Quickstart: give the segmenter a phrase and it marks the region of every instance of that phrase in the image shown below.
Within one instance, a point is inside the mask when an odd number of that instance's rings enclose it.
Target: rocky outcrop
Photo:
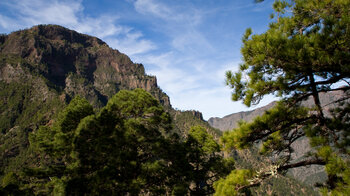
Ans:
[[[40,25],[29,29],[15,32],[8,35],[2,35],[0,41],[0,56],[8,61],[10,57],[22,67],[27,67],[30,73],[24,75],[28,77],[35,73],[43,76],[47,81],[47,85],[52,87],[70,97],[77,95],[82,95],[90,101],[93,105],[98,106],[104,105],[108,99],[120,90],[127,89],[143,88],[149,92],[154,96],[167,108],[171,108],[169,97],[159,88],[155,77],[146,75],[142,64],[136,64],[131,61],[130,58],[116,50],[109,48],[108,45],[98,38],[78,33],[60,26],[54,25]],[[16,78],[16,72],[11,72],[10,67],[1,67],[2,79]],[[10,61],[9,65],[14,66]]]

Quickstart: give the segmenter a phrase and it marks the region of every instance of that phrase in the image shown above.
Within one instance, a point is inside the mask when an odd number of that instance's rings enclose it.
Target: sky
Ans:
[[[262,100],[259,106],[248,108],[240,102],[232,102],[231,97],[231,89],[225,85],[225,72],[229,70],[237,71],[242,58],[240,52],[242,44],[241,38],[248,27],[252,28],[254,33],[258,34],[266,31],[271,21],[269,17],[272,12],[272,6],[273,0],[267,0],[262,3],[257,4],[252,0],[101,0],[0,0],[0,33],[7,34],[20,29],[24,29],[40,24],[58,24],[85,34],[95,36],[103,40],[111,47],[129,56],[133,62],[143,64],[148,75],[153,75],[157,77],[158,86],[169,96],[173,107],[180,110],[197,110],[203,113],[204,120],[213,117],[222,117],[237,112],[249,110],[265,105],[274,100],[271,96]]]

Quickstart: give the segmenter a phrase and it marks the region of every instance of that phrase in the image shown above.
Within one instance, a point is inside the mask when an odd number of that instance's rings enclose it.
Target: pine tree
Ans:
[[[147,193],[158,194],[164,194],[168,185],[168,166],[170,161],[166,149],[168,142],[164,136],[171,128],[170,116],[164,110],[158,101],[147,92],[141,89],[130,91],[122,90],[110,99],[105,107],[97,113],[94,112],[92,106],[84,99],[77,97],[72,100],[52,126],[42,126],[37,133],[31,135],[31,145],[37,148],[41,154],[45,153],[49,156],[52,163],[39,168],[32,168],[28,174],[38,178],[51,178],[46,184],[47,189],[43,194],[107,194],[118,195]]]
[[[38,156],[44,157],[45,161],[41,161],[38,167],[30,168],[25,171],[22,182],[18,183],[6,183],[4,191],[17,191],[30,189],[37,194],[79,195],[83,194],[94,195],[163,195],[167,194],[178,195],[185,195],[189,193],[193,195],[213,194],[213,181],[228,174],[233,168],[233,159],[224,159],[220,153],[220,146],[204,128],[198,126],[191,129],[187,139],[181,140],[177,134],[171,133],[172,125],[170,116],[153,96],[140,88],[132,91],[122,90],[112,97],[105,106],[99,112],[95,112],[92,107],[85,99],[78,97],[74,98],[53,123],[42,127],[30,137],[31,147],[36,149]]]
[[[247,106],[258,104],[265,95],[273,94],[281,98],[276,107],[268,111],[262,116],[249,123],[242,122],[238,128],[223,135],[223,141],[227,149],[234,148],[245,148],[262,141],[261,153],[266,155],[277,154],[279,158],[267,170],[255,171],[255,173],[234,171],[225,179],[216,184],[218,194],[224,193],[222,187],[230,185],[234,191],[243,190],[243,188],[260,184],[262,180],[278,173],[284,173],[287,169],[315,164],[324,165],[329,179],[322,189],[324,193],[340,194],[350,192],[349,133],[349,126],[350,52],[350,0],[292,0],[288,1],[276,0],[273,6],[276,13],[272,14],[273,21],[266,32],[258,35],[253,35],[252,30],[248,28],[243,38],[243,46],[241,50],[244,61],[238,72],[233,73],[229,70],[226,74],[226,82],[233,90],[232,97],[234,101],[242,100]],[[313,149],[305,155],[303,160],[293,160],[291,156],[292,150],[291,146],[295,141],[304,136],[307,136]],[[332,92],[341,90],[344,96],[332,102],[338,107],[326,114],[325,110],[326,106],[321,103],[319,94]],[[309,98],[314,102],[314,107],[305,107],[301,103]],[[240,176],[238,180],[233,180],[232,176]]]
[[[190,195],[209,195],[214,194],[213,183],[220,178],[228,174],[230,170],[234,169],[234,160],[231,158],[224,159],[221,153],[220,155],[221,146],[214,140],[212,136],[207,133],[206,129],[200,126],[193,126],[188,133],[188,137],[185,143],[187,150],[186,149],[187,155],[186,155],[188,162],[191,166],[188,171],[188,175],[193,183],[193,185],[190,189]]]

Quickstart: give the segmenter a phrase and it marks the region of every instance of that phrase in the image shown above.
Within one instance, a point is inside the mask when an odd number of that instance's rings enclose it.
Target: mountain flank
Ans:
[[[175,111],[171,106],[169,97],[158,87],[156,77],[147,75],[142,64],[133,63],[128,56],[110,47],[104,42],[98,38],[79,33],[57,25],[39,25],[31,28],[14,32],[8,35],[0,34],[0,157],[1,172],[15,171],[25,162],[31,160],[25,160],[28,144],[28,134],[37,131],[40,126],[50,124],[52,119],[76,96],[84,97],[98,110],[103,107],[112,96],[121,90],[129,90],[139,88],[146,90],[155,97],[172,117],[173,131],[184,137],[191,126],[200,125],[206,128],[209,133],[213,134],[216,138],[221,134],[219,130],[213,128],[201,118],[201,113],[192,111],[186,112]]]

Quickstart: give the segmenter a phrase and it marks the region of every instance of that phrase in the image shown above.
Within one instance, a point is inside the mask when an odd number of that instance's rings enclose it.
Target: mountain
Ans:
[[[217,137],[221,134],[219,130],[213,128],[201,118],[201,114],[193,111],[182,112],[174,110],[171,106],[169,97],[158,87],[156,77],[147,75],[142,64],[133,63],[128,56],[110,47],[104,42],[98,38],[82,34],[57,25],[39,25],[28,29],[17,31],[7,35],[0,35],[0,157],[0,175],[9,171],[15,171],[23,165],[30,161],[28,157],[28,134],[34,132],[42,125],[50,124],[52,119],[66,106],[73,97],[78,95],[87,99],[97,110],[105,105],[108,99],[122,89],[130,90],[137,88],[145,89],[155,97],[172,116],[174,131],[184,137],[192,125],[203,125],[207,131]]]
[[[40,77],[50,89],[55,89],[63,97],[72,97],[79,94],[84,96],[95,106],[99,106],[105,104],[107,99],[122,89],[127,89],[142,88],[148,91],[160,101],[165,106],[170,107],[170,103],[169,98],[157,85],[156,77],[146,75],[142,64],[135,64],[125,55],[116,50],[109,48],[107,44],[97,38],[75,32],[59,26],[51,25],[39,25],[27,30],[19,31],[12,33],[8,36],[2,35],[0,39],[1,61],[1,81],[6,83],[19,82],[36,78],[34,74]]]
[[[236,113],[231,114],[223,117],[222,118],[216,117],[209,118],[208,123],[212,126],[222,131],[227,131],[237,127],[238,126],[238,122],[242,120],[248,122],[254,119],[255,117],[260,116],[267,110],[271,108],[275,105],[275,102],[271,102],[271,103],[263,107],[261,107],[251,111],[244,111]]]
[[[213,117],[209,118],[208,122],[211,126],[216,128],[222,131],[226,131],[231,130],[237,127],[238,126],[238,122],[243,120],[248,122],[253,120],[255,117],[263,115],[265,111],[266,111],[274,106],[275,106],[276,102],[271,102],[265,106],[249,111],[244,111],[228,115],[221,118],[217,117]],[[344,97],[344,92],[342,91],[333,91],[335,92],[325,93],[321,92],[320,95],[320,101],[325,111],[324,111],[326,115],[330,115],[330,110],[336,106],[336,102],[335,104],[334,101],[339,100],[343,97]],[[313,107],[314,103],[311,97],[310,98],[306,100],[301,104],[307,107]]]

